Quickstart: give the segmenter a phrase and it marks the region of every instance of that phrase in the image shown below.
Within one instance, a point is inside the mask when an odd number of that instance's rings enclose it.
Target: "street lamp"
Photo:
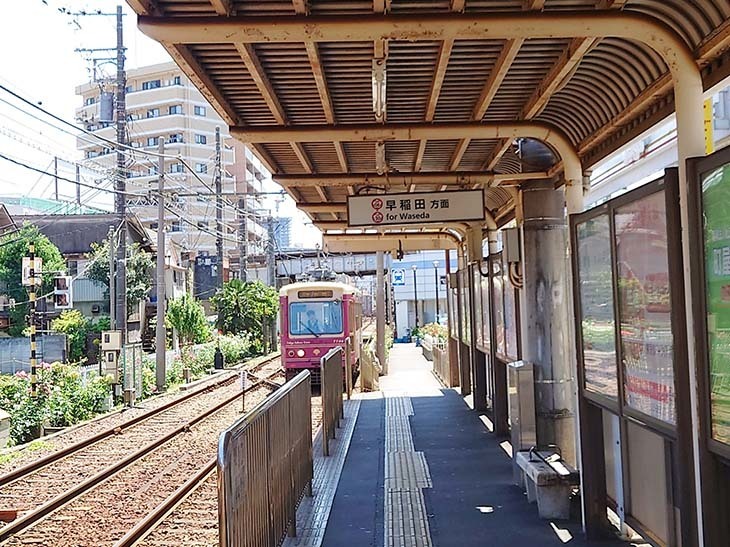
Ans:
[[[438,268],[439,262],[434,260],[433,264],[434,268],[435,289],[435,293],[436,319],[436,323],[440,325],[439,314],[439,289]]]
[[[415,315],[415,326],[418,327],[419,325],[418,306],[417,283],[416,270],[417,272],[417,264],[412,264],[413,276],[414,293]]]

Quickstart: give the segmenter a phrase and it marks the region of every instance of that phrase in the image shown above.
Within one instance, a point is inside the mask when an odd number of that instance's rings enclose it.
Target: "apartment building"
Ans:
[[[246,147],[229,135],[228,127],[202,95],[175,64],[171,62],[129,70],[127,74],[126,101],[128,143],[134,150],[129,151],[126,170],[127,188],[132,195],[128,199],[128,205],[144,226],[154,230],[158,229],[158,213],[156,196],[147,192],[158,188],[158,157],[159,139],[164,139],[164,165],[167,209],[165,225],[167,235],[192,257],[216,253],[216,203],[214,195],[216,166],[216,128],[220,127],[223,201],[222,213],[223,223],[224,264],[239,261],[239,238],[248,241],[249,255],[259,253],[268,234],[266,229],[251,212],[260,208],[261,181],[270,176]],[[76,110],[77,121],[96,135],[112,141],[116,141],[116,127],[114,121],[114,80],[104,80],[84,83],[75,89],[82,99],[82,106]],[[87,135],[78,138],[78,148],[84,153],[84,160],[91,165],[108,169],[111,175],[116,165],[116,155],[112,145],[107,145]],[[242,214],[248,214],[247,238],[241,238]]]

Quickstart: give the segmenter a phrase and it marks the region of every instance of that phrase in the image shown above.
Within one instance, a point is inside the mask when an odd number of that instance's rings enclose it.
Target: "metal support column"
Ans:
[[[386,316],[385,307],[384,259],[384,251],[377,251],[376,254],[376,354],[384,373],[387,374],[387,365],[385,357],[385,320]]]
[[[534,364],[537,431],[537,440],[540,445],[555,444],[560,447],[564,458],[571,463],[576,464],[575,411],[575,378],[571,357],[574,353],[567,319],[571,311],[565,259],[567,244],[567,233],[563,193],[549,187],[522,190],[523,223],[522,228],[522,263],[524,282],[521,301],[522,347],[523,359]]]
[[[457,284],[457,296],[456,300],[458,319],[457,337],[458,357],[460,376],[461,395],[466,396],[472,393],[471,362],[471,355],[470,350],[462,340],[462,334],[466,320],[464,315],[469,312],[463,308],[462,292],[465,288],[460,280]],[[464,246],[460,244],[457,248],[457,272],[462,272],[466,270],[466,256]]]
[[[164,184],[164,136],[159,136],[158,151],[160,155],[158,159],[158,207],[156,281],[156,342],[155,346],[156,360],[156,388],[159,393],[165,388],[166,368],[166,346],[165,313],[166,294],[165,279],[165,235]]]
[[[473,397],[474,411],[485,411],[487,407],[486,395],[487,391],[486,362],[484,353],[476,348],[476,313],[480,312],[475,307],[475,292],[481,289],[473,284],[474,269],[479,270],[481,261],[483,257],[482,248],[482,229],[480,225],[474,225],[467,231],[467,258],[469,263],[467,284],[469,292],[469,309],[465,312],[470,314],[471,344],[470,343],[471,366],[473,382]]]

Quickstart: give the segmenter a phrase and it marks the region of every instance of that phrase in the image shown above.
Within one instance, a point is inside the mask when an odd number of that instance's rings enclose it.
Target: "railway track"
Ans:
[[[204,545],[217,546],[219,541],[218,527],[217,480],[216,458],[212,458],[203,465],[182,485],[159,505],[142,519],[119,540],[112,547],[179,547],[188,543],[193,537],[196,545]],[[321,422],[321,397],[312,397],[312,430],[314,435]],[[247,410],[254,406],[247,404]]]
[[[39,522],[65,521],[61,515],[81,497],[85,497],[101,483],[120,482],[116,487],[103,491],[119,494],[105,504],[100,500],[89,499],[89,506],[103,514],[105,509],[125,499],[131,500],[138,491],[130,485],[147,485],[141,489],[145,492],[158,483],[167,484],[181,473],[199,468],[198,454],[206,452],[212,442],[214,454],[218,433],[241,413],[241,393],[233,373],[210,385],[186,395],[173,404],[168,404],[130,420],[121,426],[100,433],[0,477],[0,508],[16,510],[18,518],[0,530],[0,541],[10,544],[37,545],[84,545],[80,538],[65,541],[69,526],[46,530],[36,537],[32,531],[37,529]],[[249,367],[251,385],[247,389],[246,399],[261,400],[282,383],[277,358]],[[117,477],[130,474],[131,469],[139,470],[138,478],[126,481]],[[151,480],[150,472],[155,469],[162,470],[161,478]],[[178,472],[173,472],[172,463],[182,466]],[[125,528],[115,537],[120,537],[129,528]],[[96,545],[99,538],[95,536],[92,544]]]

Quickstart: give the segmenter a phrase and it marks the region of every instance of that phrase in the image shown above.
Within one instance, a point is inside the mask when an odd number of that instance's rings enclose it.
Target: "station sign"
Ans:
[[[427,223],[459,222],[484,220],[484,195],[482,190],[468,190],[421,193],[405,193],[352,196],[348,196],[348,227],[374,227],[386,225],[419,225]]]
[[[405,286],[405,269],[393,269],[392,274],[392,286]]]

